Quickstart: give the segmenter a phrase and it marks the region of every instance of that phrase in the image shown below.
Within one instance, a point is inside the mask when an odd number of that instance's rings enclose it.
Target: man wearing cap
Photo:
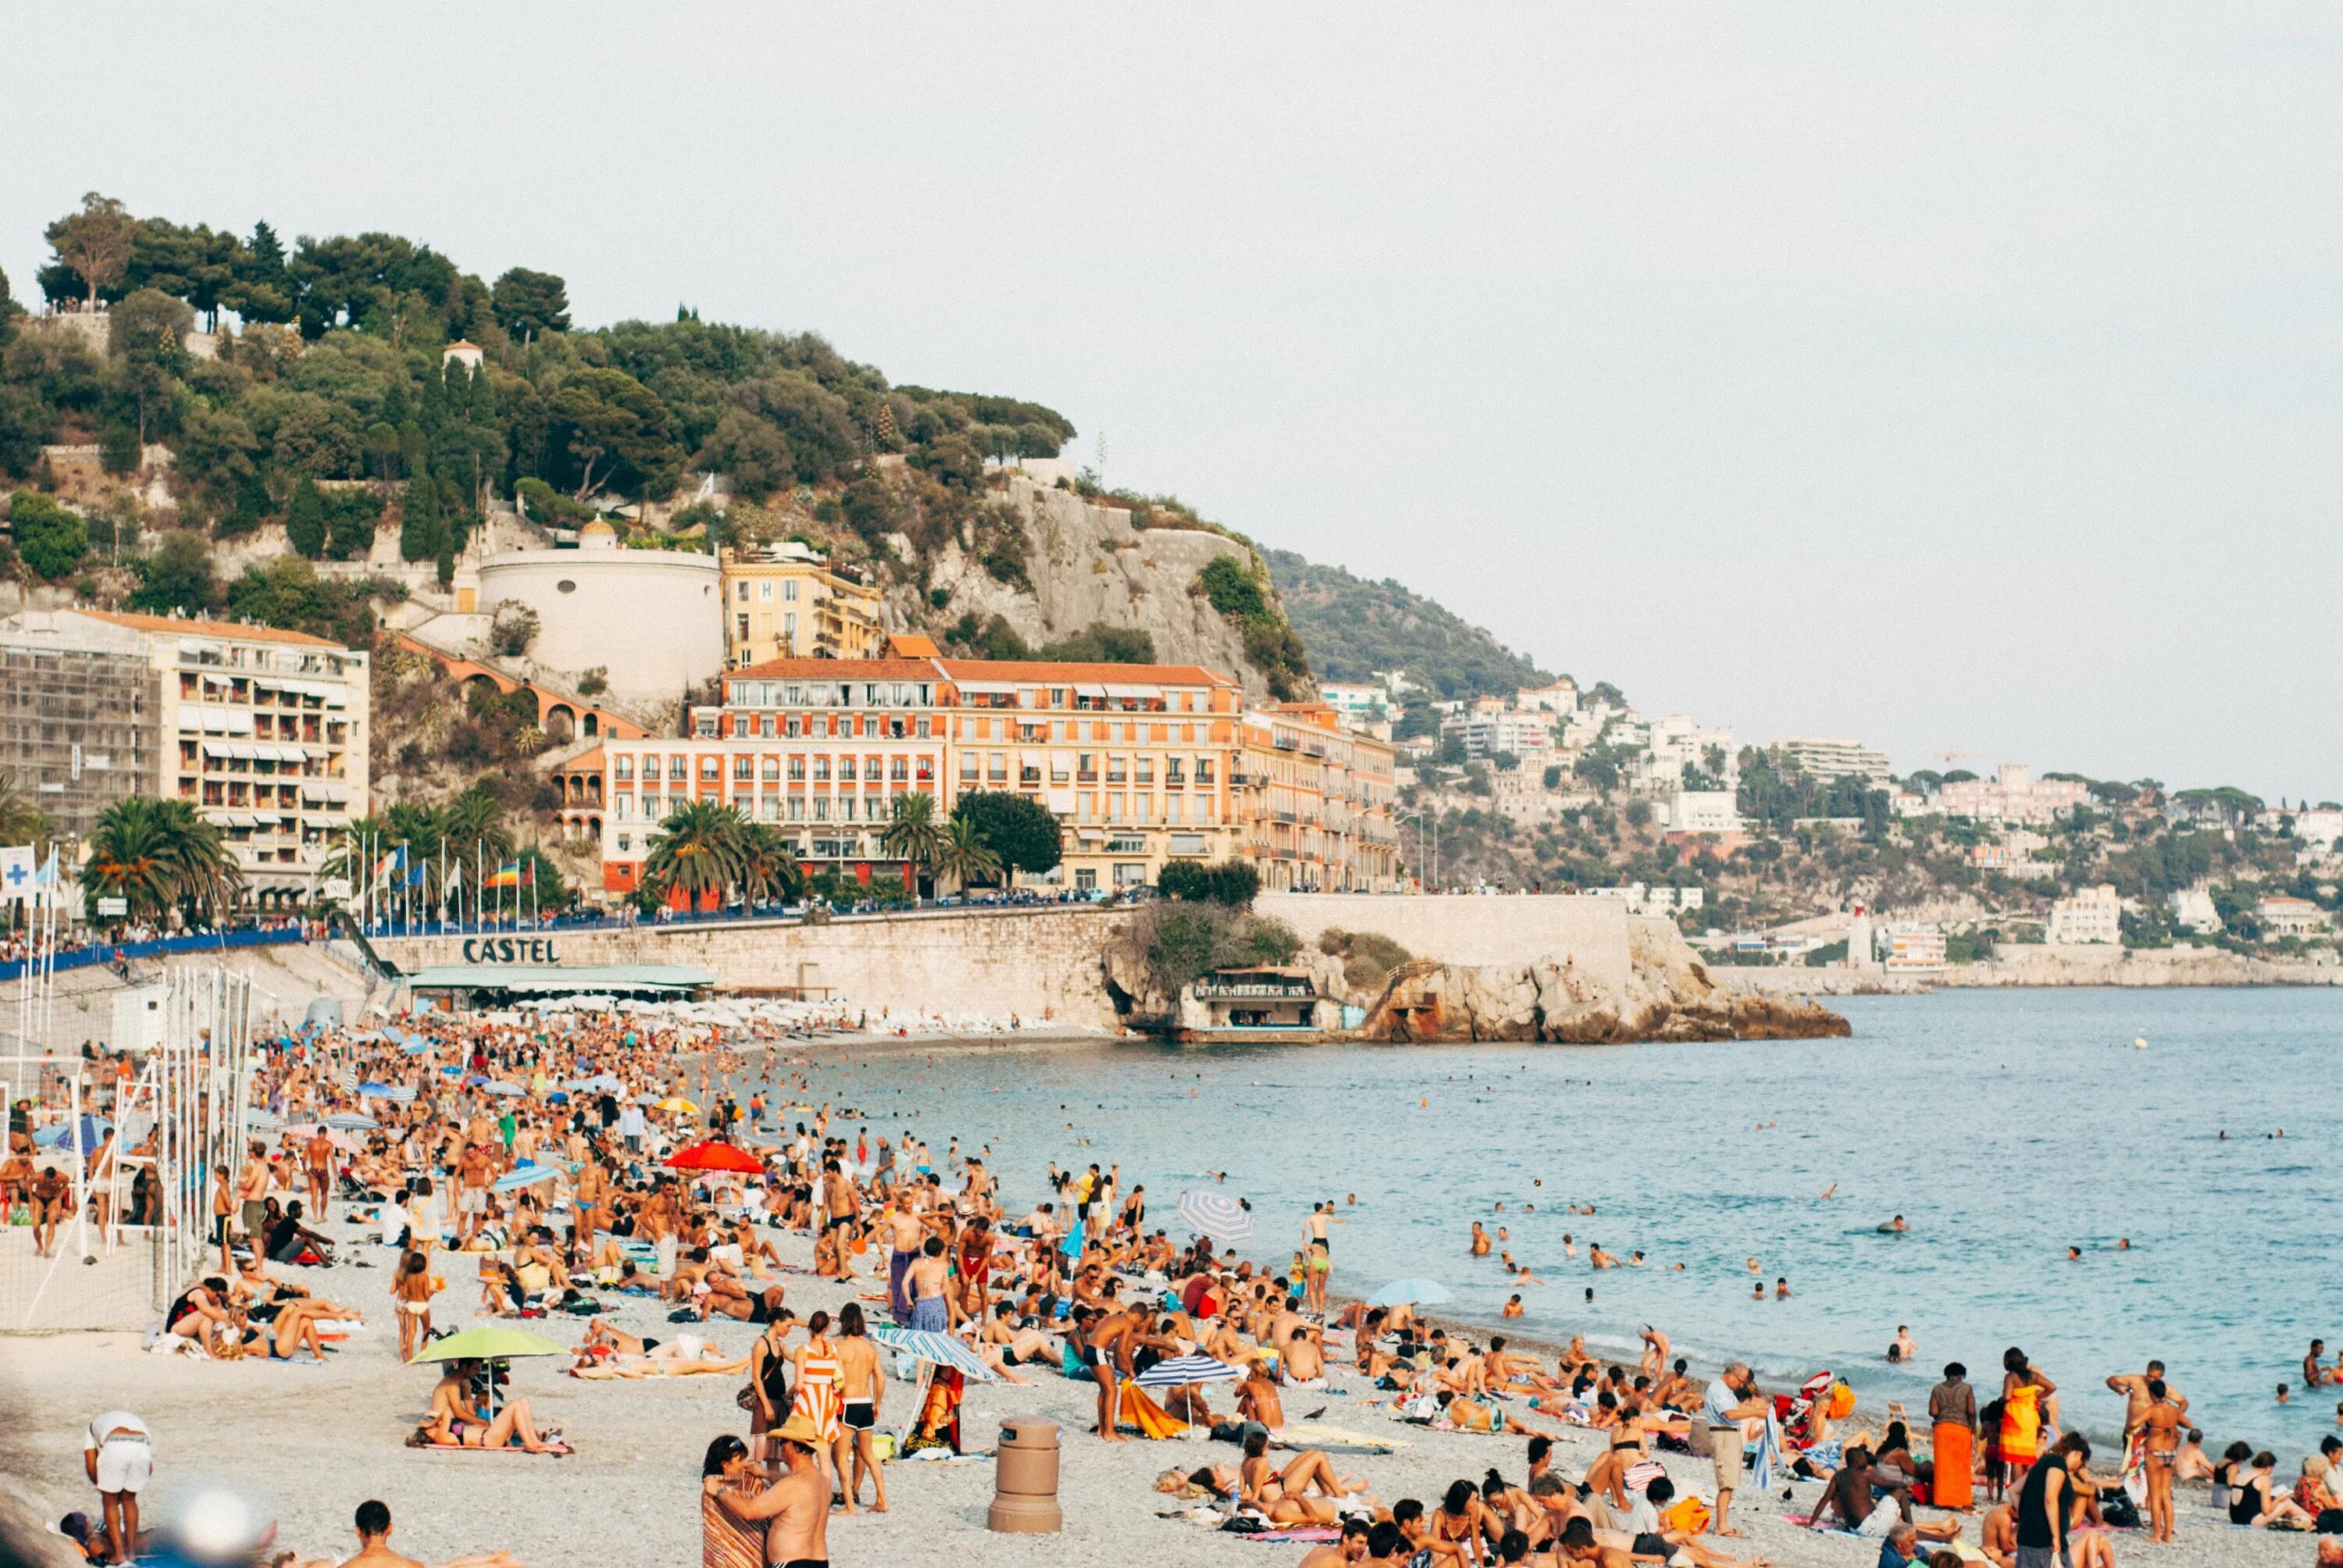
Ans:
[[[786,1468],[784,1473],[768,1488],[752,1495],[728,1489],[718,1494],[725,1509],[744,1523],[765,1523],[765,1562],[771,1568],[828,1568],[826,1527],[831,1491],[815,1456],[823,1444],[820,1432],[808,1414],[793,1412],[786,1422],[768,1433]]]
[[[89,1479],[101,1493],[105,1533],[111,1563],[129,1563],[136,1553],[139,1526],[137,1495],[151,1476],[152,1456],[149,1431],[140,1418],[128,1410],[116,1409],[101,1412],[89,1425],[85,1442],[85,1467]]]
[[[1746,1435],[1743,1422],[1766,1414],[1769,1403],[1757,1391],[1748,1366],[1735,1361],[1709,1383],[1704,1397],[1702,1419],[1706,1425],[1717,1495],[1710,1531],[1720,1536],[1736,1536],[1739,1533],[1728,1527],[1728,1513],[1732,1496],[1741,1479]]]

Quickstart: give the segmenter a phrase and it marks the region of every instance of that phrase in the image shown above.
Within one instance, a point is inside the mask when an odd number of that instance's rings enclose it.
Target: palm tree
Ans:
[[[158,810],[163,802],[145,797],[129,797],[105,807],[92,828],[89,864],[83,879],[89,917],[94,920],[99,898],[117,898],[125,900],[128,919],[161,920],[172,905],[174,890],[168,859],[169,847]]]
[[[24,791],[13,774],[0,772],[0,845],[15,846],[25,845],[45,846],[54,833],[54,825],[51,819]]]
[[[948,836],[935,819],[933,797],[925,793],[907,793],[894,798],[892,818],[880,835],[881,849],[910,865],[916,873],[932,873]]]
[[[805,879],[801,867],[777,829],[767,824],[745,823],[739,870],[739,883],[744,901],[751,905],[790,898],[802,890]]]
[[[693,800],[670,812],[650,841],[645,865],[645,884],[663,896],[680,890],[696,906],[706,893],[720,894],[739,879],[749,822],[737,809],[710,799]]]
[[[112,803],[98,816],[90,839],[90,863],[83,882],[93,915],[98,897],[123,898],[131,918],[159,920],[175,907],[188,925],[218,914],[234,902],[244,879],[216,826],[202,818],[190,801],[132,797]]]
[[[1002,869],[1001,857],[986,844],[977,824],[970,818],[956,816],[950,820],[935,861],[939,876],[950,877],[957,888],[964,890],[971,881],[987,881],[998,876]]]

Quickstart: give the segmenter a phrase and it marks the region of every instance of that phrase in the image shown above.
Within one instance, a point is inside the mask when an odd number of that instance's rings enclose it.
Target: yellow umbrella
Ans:
[[[699,1109],[689,1101],[678,1096],[672,1096],[657,1103],[655,1108],[666,1112],[697,1114]]]

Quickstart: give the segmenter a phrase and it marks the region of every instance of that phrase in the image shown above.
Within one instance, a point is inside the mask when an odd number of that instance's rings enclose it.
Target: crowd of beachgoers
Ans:
[[[2096,1445],[2061,1418],[2058,1379],[2013,1347],[1984,1378],[1950,1362],[1924,1411],[1860,1409],[1842,1376],[1764,1390],[1744,1363],[1695,1370],[1648,1323],[1633,1361],[1591,1354],[1581,1339],[1541,1352],[1502,1332],[1435,1320],[1437,1280],[1333,1282],[1354,1204],[1330,1194],[1282,1246],[1254,1237],[1250,1205],[1219,1186],[1154,1195],[1110,1160],[1058,1167],[1012,1200],[990,1145],[932,1147],[902,1112],[820,1102],[811,1055],[937,1030],[939,1017],[874,1017],[847,1004],[742,1000],[423,1015],[284,1032],[264,1048],[248,1141],[213,1171],[209,1271],[177,1294],[150,1339],[156,1353],[238,1362],[329,1362],[365,1324],[324,1271],[343,1263],[387,1269],[400,1360],[441,1368],[410,1446],[568,1457],[575,1446],[508,1383],[514,1359],[548,1354],[581,1382],[702,1379],[711,1440],[696,1452],[708,1563],[804,1564],[855,1554],[851,1517],[982,1441],[960,1423],[972,1383],[1071,1382],[1085,1391],[1090,1442],[1110,1444],[1192,1437],[1229,1445],[1171,1449],[1142,1506],[1166,1521],[1291,1544],[1305,1565],[1667,1563],[1717,1568],[1766,1561],[1743,1533],[1757,1513],[1862,1543],[1863,1563],[2104,1568],[2132,1543],[2171,1540],[2194,1499],[2209,1497],[2224,1526],[2343,1531],[2343,1442],[2331,1439],[2291,1477],[2253,1443],[2208,1444],[2163,1365],[2088,1372],[2125,1396],[2124,1431]],[[156,1435],[130,1408],[99,1413],[85,1445],[96,1501],[72,1522],[93,1562],[128,1559]],[[1413,1430],[1491,1438],[1486,1471],[1421,1497],[1380,1495],[1376,1469]],[[65,1220],[32,1135],[42,1108],[18,1105],[0,1203]],[[353,1497],[360,1562],[396,1562],[381,1503]],[[658,1334],[619,1327],[618,1304],[656,1306]],[[1488,1252],[1484,1226],[1458,1216],[1459,1257]],[[757,1331],[745,1352],[726,1351],[709,1328],[740,1322]],[[1593,1456],[1566,1475],[1564,1440],[1593,1437]],[[2306,1382],[2343,1381],[2312,1347]],[[256,1541],[246,1561],[284,1562]]]

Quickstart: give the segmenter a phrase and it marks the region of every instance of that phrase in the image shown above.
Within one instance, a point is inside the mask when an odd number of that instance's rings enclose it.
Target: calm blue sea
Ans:
[[[2338,1391],[2276,1406],[2313,1335],[2343,1345],[2343,990],[1978,990],[1845,1001],[1855,1034],[1847,1040],[1616,1047],[1071,1047],[872,1059],[817,1070],[816,1091],[834,1105],[860,1107],[871,1133],[914,1126],[940,1156],[955,1133],[966,1151],[989,1144],[1012,1200],[1038,1197],[1050,1162],[1117,1161],[1147,1189],[1151,1221],[1171,1224],[1176,1195],[1216,1171],[1252,1203],[1259,1225],[1249,1256],[1290,1257],[1312,1199],[1337,1198],[1348,1222],[1335,1231],[1336,1290],[1363,1293],[1394,1275],[1433,1275],[1455,1292],[1451,1315],[1493,1324],[1511,1287],[1498,1261],[1467,1256],[1468,1221],[1506,1226],[1510,1251],[1547,1282],[1525,1289],[1526,1329],[1625,1351],[1641,1322],[1656,1322],[1698,1365],[1743,1355],[1775,1387],[1829,1366],[1866,1392],[1918,1404],[1948,1358],[1990,1387],[2005,1347],[2021,1344],[2060,1387],[2067,1422],[2107,1432],[2120,1413],[2102,1380],[2160,1356],[2210,1436],[2303,1450],[2336,1426]],[[1890,1368],[1883,1352],[1900,1322],[1918,1340],[1920,1371]],[[1588,1242],[1652,1260],[1643,1270],[1590,1271]],[[1911,1232],[1883,1236],[1874,1227],[1899,1212]],[[1768,1299],[1751,1301],[1753,1256]]]

